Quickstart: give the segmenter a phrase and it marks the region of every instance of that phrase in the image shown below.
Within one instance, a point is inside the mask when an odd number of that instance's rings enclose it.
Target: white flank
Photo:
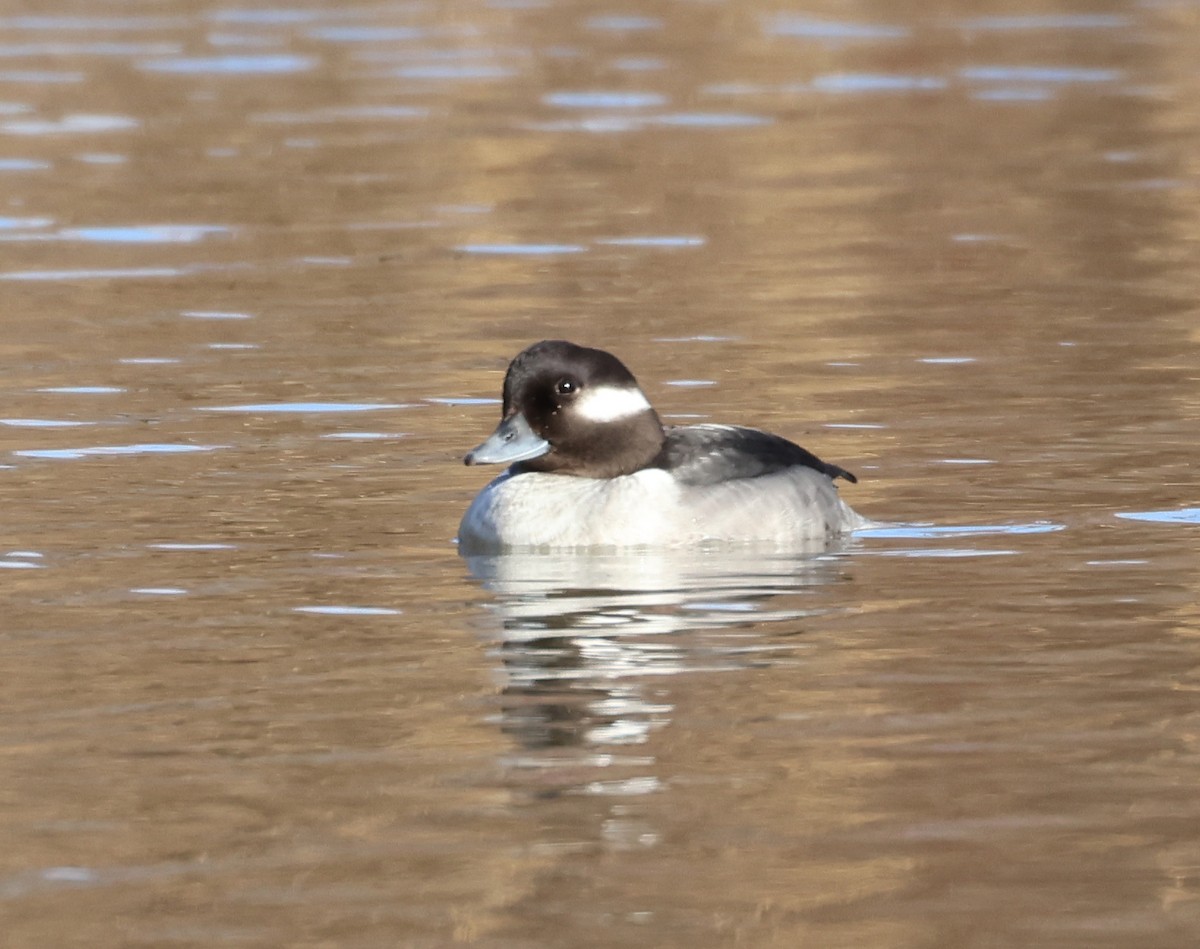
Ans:
[[[580,417],[595,423],[608,423],[635,416],[650,409],[650,404],[640,389],[633,387],[600,386],[595,388],[585,389],[573,407],[573,411]]]

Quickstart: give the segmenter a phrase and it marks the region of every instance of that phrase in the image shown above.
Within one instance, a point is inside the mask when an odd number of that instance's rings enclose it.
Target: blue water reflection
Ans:
[[[141,61],[138,66],[142,71],[183,75],[268,75],[291,74],[309,71],[315,67],[318,61],[315,57],[292,54],[265,54],[261,55],[230,55],[152,59]]]
[[[118,362],[124,365],[175,365],[181,363],[181,359],[170,357],[131,357],[119,359]]]
[[[534,256],[582,253],[588,249],[582,245],[572,244],[533,243],[498,243],[494,244],[482,243],[459,245],[456,250],[463,253],[479,255],[530,255]]]
[[[228,446],[163,443],[144,443],[137,444],[110,446],[93,446],[80,448],[15,450],[11,454],[29,458],[63,460],[75,460],[99,456],[126,456],[148,454],[175,454],[213,451]]]
[[[1120,512],[1115,515],[1121,519],[1158,523],[1177,523],[1200,524],[1200,507],[1166,510],[1135,512]]]
[[[45,387],[37,389],[38,392],[61,394],[114,394],[126,391],[123,387],[96,385],[94,386],[67,386]]]
[[[6,569],[27,570],[45,569],[46,564],[42,563],[44,556],[41,552],[24,550],[15,550],[4,554],[0,561],[0,568]]]
[[[612,67],[618,70],[628,72],[648,72],[661,70],[667,68],[667,61],[659,57],[651,56],[626,56],[613,60]]]
[[[1049,84],[1070,84],[1077,83],[1090,84],[1116,82],[1124,76],[1121,70],[1057,66],[977,66],[963,68],[959,74],[965,80],[978,82],[1034,83]]]
[[[9,418],[0,420],[0,424],[20,428],[61,428],[87,426],[96,423],[84,421],[51,419]]]
[[[212,225],[163,224],[159,225],[137,225],[65,228],[53,235],[60,239],[100,243],[194,243],[212,235],[230,235],[233,229],[224,226]]]
[[[209,14],[209,19],[217,22],[262,25],[295,25],[317,21],[323,14],[317,11],[292,8],[283,9],[251,8],[249,9],[222,9]]]
[[[283,42],[282,38],[260,35],[213,32],[208,34],[207,41],[210,46],[217,47],[244,48],[264,48],[281,46]]]
[[[174,267],[133,267],[129,268],[110,268],[14,271],[0,273],[0,280],[44,282],[65,281],[161,278],[181,276],[187,273],[187,269]]]
[[[664,105],[667,101],[667,97],[658,93],[646,92],[582,91],[562,91],[544,94],[542,100],[544,104],[565,108],[596,108],[600,109],[645,108]]]
[[[63,70],[27,69],[25,70],[0,70],[0,81],[8,83],[21,83],[37,85],[60,84],[72,84],[82,82],[86,75],[80,71]]]
[[[312,109],[300,112],[278,112],[254,114],[249,118],[254,122],[282,124],[299,124],[350,121],[366,121],[422,118],[430,114],[427,108],[402,105],[372,105],[368,106],[340,107],[334,106]]]
[[[374,411],[413,408],[414,404],[400,403],[312,402],[255,403],[242,405],[198,407],[197,411],[224,413],[270,414],[317,413],[337,413]]]
[[[155,30],[186,26],[187,20],[181,17],[155,16],[123,16],[31,15],[0,16],[0,29],[87,31],[107,30],[120,31]]]
[[[1010,102],[1040,102],[1049,100],[1054,97],[1053,90],[1035,87],[1013,88],[1001,87],[997,88],[982,90],[974,94],[974,98],[985,101]]]
[[[169,551],[207,551],[230,550],[236,549],[236,545],[225,543],[175,542],[160,542],[146,545],[150,549]]]
[[[199,310],[187,310],[180,313],[181,316],[192,319],[219,320],[248,320],[253,318],[251,314],[243,312],[233,311]]]
[[[325,41],[350,43],[369,42],[391,42],[417,39],[427,36],[427,31],[421,29],[408,27],[337,26],[323,26],[310,29],[306,33],[310,38]]]
[[[59,119],[41,119],[33,118],[8,120],[0,124],[0,130],[9,134],[34,136],[43,135],[93,133],[121,131],[138,128],[141,124],[139,119],[123,115],[78,113],[67,115]]]
[[[355,441],[375,441],[400,439],[406,437],[406,433],[384,432],[335,432],[325,434],[319,437],[325,439]]]
[[[766,18],[764,29],[768,34],[826,41],[856,41],[891,40],[907,38],[911,32],[907,27],[890,24],[828,20],[793,14],[782,14]]]
[[[77,154],[75,158],[82,163],[96,165],[112,165],[123,164],[127,162],[128,158],[124,155],[116,153],[90,152]]]
[[[896,74],[841,73],[818,76],[812,82],[812,87],[815,91],[830,93],[867,93],[890,92],[937,91],[946,88],[946,81],[940,77]]]
[[[743,113],[687,112],[660,115],[647,119],[648,124],[653,124],[674,127],[707,128],[733,128],[762,126],[774,123],[774,119],[769,117]]]
[[[1071,30],[1121,29],[1132,25],[1133,20],[1125,15],[1086,13],[1082,14],[1061,14],[1005,16],[988,16],[962,20],[958,24],[963,30],[990,31]]]
[[[389,73],[396,78],[426,80],[488,80],[506,78],[515,75],[515,70],[506,67],[483,64],[431,63],[427,64],[399,67]]]
[[[177,43],[146,43],[96,42],[66,42],[58,40],[50,42],[30,42],[14,44],[0,44],[0,57],[54,57],[91,56],[121,58],[140,56],[153,56],[177,54],[181,48]]]
[[[1045,534],[1065,530],[1067,525],[1048,521],[1037,521],[1027,523],[988,525],[965,525],[891,524],[883,524],[856,532],[861,537],[875,539],[936,539],[950,537]]]
[[[8,217],[0,216],[0,231],[34,229],[46,227],[54,223],[52,218],[42,217]]]
[[[652,17],[633,15],[596,15],[588,18],[585,22],[585,26],[592,30],[616,32],[632,32],[655,31],[663,28],[664,24],[662,20],[656,17]]]
[[[639,236],[599,239],[595,243],[602,245],[650,248],[674,248],[703,246],[706,242],[705,237],[693,236]]]

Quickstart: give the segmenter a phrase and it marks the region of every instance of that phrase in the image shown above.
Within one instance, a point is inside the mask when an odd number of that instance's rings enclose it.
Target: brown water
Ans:
[[[1200,13],[1185,0],[1136,3],[571,3],[558,0],[273,4],[10,1],[0,7],[0,208],[3,693],[0,716],[0,927],[7,947],[310,946],[1192,947],[1200,942],[1200,628],[1194,455],[1200,406]],[[493,426],[502,369],[522,345],[550,335],[603,346],[626,358],[664,415],[756,423],[791,437],[861,476],[843,495],[867,516],[907,524],[808,559],[764,561],[728,557],[508,558],[464,564],[451,543],[460,514],[487,474],[458,462]]]

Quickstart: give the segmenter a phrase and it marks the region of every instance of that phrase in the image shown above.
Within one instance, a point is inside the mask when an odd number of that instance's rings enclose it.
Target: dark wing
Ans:
[[[840,476],[853,483],[858,482],[854,475],[839,466],[824,462],[807,450],[782,437],[755,429],[721,425],[695,425],[666,428],[664,445],[653,465],[672,472],[683,484],[699,486],[735,479],[755,478],[797,466],[809,467],[834,479]]]

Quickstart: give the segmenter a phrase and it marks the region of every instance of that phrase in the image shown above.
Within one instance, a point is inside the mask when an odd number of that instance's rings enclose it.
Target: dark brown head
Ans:
[[[606,352],[558,340],[546,340],[528,347],[511,362],[503,385],[502,421],[491,437],[464,458],[467,464],[520,463],[522,470],[552,472],[591,478],[609,478],[631,473],[648,466],[659,453],[664,437],[661,422],[631,373],[617,358]]]

